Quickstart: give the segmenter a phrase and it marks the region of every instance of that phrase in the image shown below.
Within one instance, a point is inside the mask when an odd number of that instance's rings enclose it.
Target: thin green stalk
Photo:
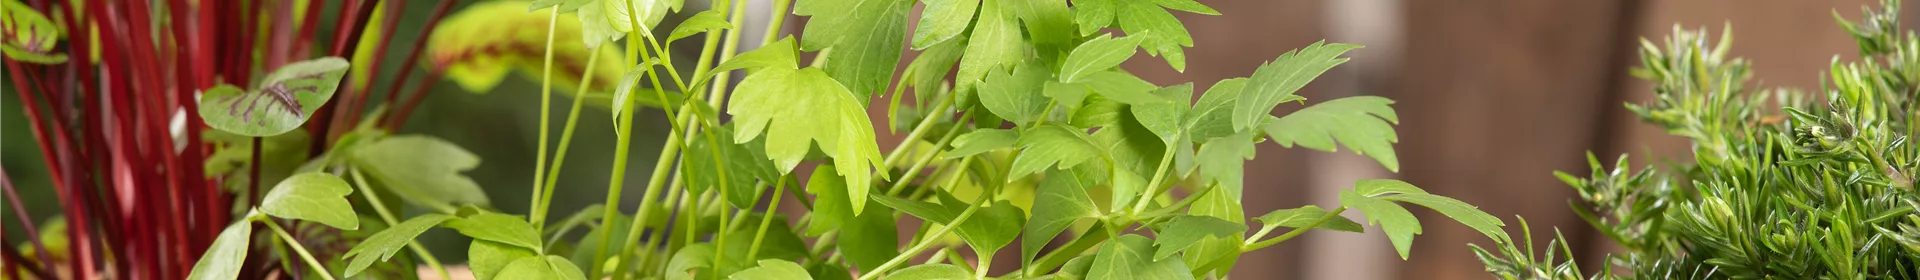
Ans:
[[[906,184],[910,183],[915,176],[940,153],[936,152],[926,153],[917,160],[906,171],[890,188],[886,190],[886,195],[891,196],[897,194]],[[967,126],[957,123],[944,134],[934,145],[934,149],[939,149],[948,145],[958,136],[960,130]],[[909,138],[900,144],[901,148],[913,144],[914,138]],[[961,115],[962,120],[970,117],[973,112],[971,109]]]
[[[1147,185],[1145,192],[1141,194],[1130,213],[1135,214],[1143,212],[1153,199],[1157,197],[1159,187],[1166,176],[1165,176],[1175,153],[1174,145],[1168,145],[1168,148],[1163,151],[1163,156],[1159,163],[1154,175]]]
[[[614,160],[611,165],[611,172],[605,206],[600,225],[611,225],[618,212],[622,191],[624,186],[625,172],[630,149],[632,129],[632,116],[637,114],[622,114],[619,119],[616,137]],[[605,248],[595,248],[595,257],[588,272],[590,279],[601,279],[600,275],[602,266],[607,256]],[[666,141],[663,148],[662,158],[669,159],[673,151],[677,149],[677,141]],[[600,233],[601,244],[611,244],[612,238],[611,229]],[[629,112],[634,111],[635,99],[629,98],[625,103],[616,105]]]
[[[682,174],[678,172],[674,172],[667,188],[666,201],[661,205],[679,205],[684,206],[684,202],[680,201],[683,179]],[[636,220],[634,226],[630,226],[628,245],[632,242],[644,242],[645,246],[639,250],[642,252],[653,252],[657,247],[656,241],[665,242],[664,238],[655,238],[643,241],[638,240],[639,232],[642,227],[636,223],[641,221]],[[663,234],[670,231],[671,224],[667,224],[664,228],[658,229],[658,234]],[[641,263],[650,265],[640,268],[640,272],[644,275],[647,269],[652,266],[650,262],[641,262]],[[626,250],[630,250],[635,246],[629,245]],[[660,259],[664,265],[665,259]],[[642,255],[649,256],[653,254]],[[679,168],[686,168],[682,166]]]
[[[1285,241],[1301,234],[1309,230],[1317,227],[1323,223],[1332,219],[1348,209],[1346,206],[1342,206],[1329,212],[1306,226],[1294,228],[1280,236],[1267,240],[1256,242],[1252,242],[1264,234],[1257,234],[1243,242],[1241,251],[1246,252],[1252,251],[1267,247]]]
[[[349,172],[363,198],[370,204],[379,217],[388,225],[395,225],[399,223],[396,217],[384,204],[367,182],[359,169],[353,167]],[[408,240],[407,248],[417,255],[443,279],[451,279],[450,275],[442,264],[415,240]]]
[[[693,77],[703,77],[714,66],[713,62],[714,50],[722,37],[718,32],[738,32],[737,31],[721,30],[708,33],[705,37],[702,46],[702,52],[697,60]],[[730,16],[732,12],[733,0],[718,0],[714,2],[713,10],[718,12],[721,16]],[[739,23],[731,26],[739,27]]]
[[[773,196],[771,197],[768,208],[764,213],[754,238],[749,247],[748,259],[757,259],[759,250],[766,233],[775,216],[774,213],[778,211],[781,202],[786,180],[783,179],[775,184]]]
[[[552,96],[551,74],[553,59],[553,43],[555,36],[554,31],[557,25],[559,9],[551,9],[548,27],[541,81],[542,88],[537,146],[538,148],[529,206],[532,213],[529,217],[529,221],[537,232],[543,228],[545,217],[543,210],[538,207],[546,199],[543,195],[545,170],[547,156],[548,134],[550,119],[550,107]]]
[[[771,11],[768,27],[761,41],[763,45],[772,43],[776,40],[791,5],[792,0],[773,0],[773,8]]]
[[[656,200],[671,170],[674,165],[675,154],[679,153],[679,141],[664,141],[667,142],[655,164],[655,168],[642,195],[641,201],[636,214],[633,218],[633,223],[624,244],[632,245],[638,238],[638,232],[652,212],[653,207],[652,203]],[[615,256],[624,261],[615,266],[615,273],[624,273],[627,266],[625,261],[632,251],[632,246],[628,246]],[[669,139],[680,137],[678,133],[669,133]]]
[[[978,260],[975,271],[974,279],[987,279],[987,274],[991,265],[994,256],[993,252],[986,252],[976,251],[976,257]]]
[[[904,154],[910,143],[918,139],[931,128],[938,118],[932,117],[928,117],[922,119],[907,135],[899,145],[898,145],[884,157],[882,167],[890,167],[898,161]],[[946,107],[952,104],[953,100],[950,96],[944,95],[938,98],[941,100],[928,112],[940,112],[944,111]],[[965,117],[956,122],[956,126],[965,121]]]
[[[1088,234],[1104,230],[1104,223],[1099,223],[1076,237],[1066,245],[1044,255],[1032,264],[1023,268],[1025,275],[1029,277],[1038,276],[1034,274],[1050,271],[1063,265],[1071,259],[1109,239],[1111,235],[1099,234]]]
[[[311,266],[322,279],[331,280],[335,279],[331,274],[331,270],[327,269],[302,245],[298,241],[275,222],[268,220],[264,220],[263,223],[268,225],[270,229],[294,251],[307,265]]]
[[[948,224],[952,226],[942,227],[918,242],[906,251],[875,268],[865,272],[858,280],[871,280],[883,274],[888,270],[900,265],[926,249],[948,233],[958,225],[963,223],[979,209],[991,196],[984,193]],[[964,157],[958,166],[965,166],[972,162],[973,156]],[[948,185],[955,183],[961,176],[957,176],[949,180]]]
[[[543,191],[540,197],[547,198],[541,200],[536,213],[541,216],[550,209],[552,195],[556,187],[559,176],[557,176],[561,170],[569,151],[571,140],[578,123],[578,118],[585,102],[584,98],[590,87],[593,75],[583,75],[576,96],[570,109],[568,117],[563,129],[553,163],[546,173]],[[590,53],[584,73],[593,73],[600,52],[596,51]]]

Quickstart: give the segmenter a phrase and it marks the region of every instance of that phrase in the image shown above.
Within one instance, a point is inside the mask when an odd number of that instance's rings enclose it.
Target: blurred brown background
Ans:
[[[1591,270],[1610,246],[1567,208],[1574,192],[1551,176],[1552,170],[1585,171],[1587,150],[1606,160],[1630,152],[1637,166],[1657,160],[1687,160],[1687,142],[1640,123],[1621,104],[1651,100],[1649,85],[1628,75],[1628,69],[1638,66],[1637,48],[1642,37],[1658,43],[1677,25],[1719,33],[1725,23],[1734,26],[1734,55],[1752,59],[1757,80],[1762,86],[1818,89],[1822,72],[1833,58],[1852,59],[1857,48],[1833,20],[1834,13],[1857,19],[1861,7],[1875,1],[1711,1],[1365,0],[1254,0],[1250,1],[1201,1],[1223,12],[1223,16],[1180,15],[1195,37],[1187,73],[1175,73],[1156,58],[1139,56],[1125,66],[1160,84],[1210,81],[1248,75],[1259,63],[1320,39],[1368,46],[1351,54],[1352,60],[1311,85],[1302,95],[1316,101],[1358,94],[1386,96],[1398,101],[1401,173],[1391,174],[1374,162],[1350,153],[1323,153],[1263,145],[1248,171],[1247,209],[1250,214],[1307,204],[1334,204],[1337,190],[1348,188],[1355,178],[1400,178],[1433,192],[1470,202],[1516,226],[1515,215],[1525,216],[1543,245],[1555,227],[1564,231]],[[1419,210],[1426,233],[1417,237],[1410,261],[1401,262],[1382,234],[1315,233],[1241,258],[1232,278],[1246,279],[1490,279],[1465,243],[1489,244],[1490,240],[1431,211]]]

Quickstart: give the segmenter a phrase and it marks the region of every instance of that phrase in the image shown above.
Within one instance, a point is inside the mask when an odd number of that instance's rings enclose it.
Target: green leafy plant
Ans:
[[[428,55],[430,81],[444,76],[473,91],[487,91],[508,72],[518,71],[542,81],[539,148],[524,218],[492,208],[475,181],[462,174],[481,160],[458,146],[430,136],[389,134],[418,104],[421,93],[399,103],[397,84],[385,103],[398,109],[365,111],[366,86],[379,61],[348,52],[359,40],[335,41],[336,57],[281,64],[249,88],[204,81],[192,127],[210,129],[205,142],[218,148],[205,161],[209,175],[234,185],[278,182],[259,200],[233,204],[244,216],[210,238],[187,279],[262,277],[250,263],[264,263],[280,272],[324,279],[414,277],[373,273],[382,265],[404,269],[418,259],[444,279],[449,272],[413,238],[442,227],[472,238],[466,264],[478,279],[958,279],[962,278],[1163,279],[1224,278],[1242,253],[1273,246],[1316,228],[1358,232],[1362,225],[1341,215],[1355,209],[1382,229],[1403,259],[1422,226],[1404,205],[1428,207],[1504,243],[1503,222],[1465,203],[1389,179],[1362,180],[1340,194],[1340,206],[1273,210],[1250,227],[1242,205],[1244,164],[1262,141],[1335,152],[1342,145],[1397,172],[1392,100],[1363,96],[1328,100],[1280,117],[1270,113],[1283,104],[1306,101],[1295,93],[1360,45],[1315,43],[1279,56],[1244,77],[1216,82],[1196,98],[1194,84],[1156,85],[1117,67],[1143,50],[1181,71],[1193,40],[1171,11],[1215,15],[1219,12],[1192,0],[927,0],[923,1],[773,0],[766,30],[781,30],[789,14],[810,17],[798,39],[767,32],[759,49],[740,50],[746,1],[721,0],[670,29],[658,26],[667,15],[685,12],[683,0],[546,0],[483,2],[454,15],[404,62],[409,69],[423,49]],[[603,104],[617,124],[605,203],[550,224],[553,193],[581,113],[587,104]],[[673,125],[633,212],[621,211],[636,115],[650,114],[639,106],[656,106]],[[550,136],[550,106],[556,87],[576,99],[557,141]],[[883,154],[868,107],[886,106],[889,132],[905,131],[905,139]],[[390,37],[392,20],[366,28],[374,3],[349,0],[357,20],[350,28]],[[991,276],[995,256],[1018,239],[1018,270]],[[699,37],[698,59],[675,63],[671,42]],[[16,62],[52,57],[39,41],[10,41],[34,55],[7,54]],[[921,221],[906,244],[897,242],[906,215]],[[789,196],[807,211],[795,218],[777,211]],[[430,213],[406,218],[392,209],[405,204]],[[336,242],[291,234],[309,231],[331,232]],[[903,46],[922,51],[902,71]],[[907,24],[916,2],[926,10],[915,26]],[[521,22],[545,25],[545,30],[497,27]],[[41,29],[24,29],[29,38],[47,38]],[[448,2],[443,0],[431,21],[437,23]],[[255,225],[264,225],[272,234],[255,236]],[[599,68],[601,59],[626,67]]]
[[[1835,59],[1820,94],[1750,87],[1747,61],[1726,55],[1731,39],[1725,32],[1718,42],[1709,41],[1701,32],[1676,29],[1663,48],[1644,42],[1641,65],[1634,73],[1653,82],[1657,100],[1645,105],[1628,105],[1641,119],[1692,141],[1694,161],[1634,172],[1623,155],[1610,170],[1589,154],[1592,172],[1586,179],[1567,173],[1554,174],[1581,194],[1573,209],[1603,234],[1626,249],[1626,253],[1609,257],[1593,279],[1915,279],[1920,257],[1920,216],[1916,216],[1915,174],[1920,171],[1920,149],[1908,142],[1920,134],[1919,83],[1920,38],[1898,28],[1899,1],[1887,0],[1880,10],[1866,9],[1861,22],[1850,22],[1836,14],[1836,18],[1859,44],[1863,60],[1851,62]],[[1499,254],[1475,249],[1492,274],[1507,279],[1587,279],[1562,239],[1555,239],[1538,259],[1531,244],[1497,243]],[[1565,255],[1567,262],[1555,262],[1556,255]]]

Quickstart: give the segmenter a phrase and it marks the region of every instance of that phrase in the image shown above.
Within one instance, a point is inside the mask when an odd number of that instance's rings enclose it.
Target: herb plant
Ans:
[[[1624,155],[1610,170],[1589,154],[1592,172],[1586,179],[1562,172],[1555,174],[1578,192],[1583,203],[1572,208],[1600,232],[1626,249],[1625,254],[1610,256],[1593,279],[1915,279],[1920,273],[1920,215],[1916,215],[1915,173],[1920,171],[1920,150],[1909,141],[1920,135],[1920,82],[1920,37],[1898,28],[1899,1],[1887,0],[1879,10],[1868,9],[1859,23],[1835,17],[1860,45],[1862,61],[1833,61],[1825,87],[1816,95],[1781,89],[1757,89],[1748,84],[1749,62],[1726,55],[1731,39],[1727,32],[1715,43],[1699,32],[1676,29],[1663,48],[1644,42],[1641,65],[1634,73],[1653,82],[1657,99],[1647,105],[1627,105],[1643,120],[1692,141],[1694,162],[1632,172]],[[1544,258],[1536,258],[1531,244],[1522,250],[1516,243],[1497,243],[1499,254],[1475,248],[1490,273],[1505,279],[1587,279],[1561,239],[1548,244]],[[1564,254],[1568,262],[1555,262],[1556,254]]]
[[[1270,114],[1279,105],[1307,101],[1295,93],[1358,45],[1317,43],[1283,54],[1244,77],[1216,82],[1195,99],[1194,84],[1157,86],[1116,67],[1142,50],[1180,71],[1187,67],[1183,52],[1194,43],[1172,11],[1213,15],[1219,12],[1191,0],[926,0],[917,25],[906,24],[916,1],[774,0],[766,30],[781,30],[789,13],[810,17],[798,39],[768,32],[757,49],[740,51],[746,1],[720,0],[671,29],[661,28],[662,19],[685,8],[683,0],[543,0],[481,2],[452,17],[429,40],[430,80],[447,76],[469,90],[484,91],[513,70],[537,76],[543,85],[538,156],[525,217],[502,213],[461,173],[479,164],[479,158],[451,143],[428,136],[389,134],[420,100],[386,99],[397,113],[365,109],[364,80],[380,59],[323,58],[276,66],[257,83],[241,77],[187,87],[202,92],[197,102],[177,102],[200,118],[216,148],[207,173],[234,181],[273,182],[261,200],[234,203],[240,216],[209,239],[187,279],[263,278],[257,268],[324,279],[414,277],[374,273],[420,260],[445,279],[448,270],[412,239],[430,229],[449,228],[474,239],[466,254],[475,279],[964,279],[1007,278],[1169,279],[1224,278],[1239,254],[1278,244],[1315,228],[1358,233],[1363,226],[1340,215],[1354,209],[1382,229],[1403,259],[1421,225],[1402,204],[1428,207],[1504,243],[1503,222],[1467,204],[1392,179],[1362,180],[1340,194],[1341,206],[1279,209],[1257,217],[1259,228],[1249,227],[1241,203],[1244,165],[1261,142],[1331,151],[1342,145],[1396,171],[1393,101],[1363,95],[1320,102],[1283,117]],[[555,221],[549,209],[578,118],[588,103],[603,106],[618,123],[605,203]],[[673,125],[634,211],[621,210],[635,115],[646,115],[641,106],[657,107]],[[906,131],[905,141],[882,154],[867,107],[886,106],[889,131]],[[551,97],[558,86],[576,98],[557,141],[549,135]],[[1017,271],[990,276],[996,254],[1019,241]],[[697,60],[675,63],[672,41],[701,39]],[[7,63],[33,63],[49,48],[31,39]],[[808,211],[794,219],[776,211],[789,196]],[[544,33],[498,28],[512,22],[542,22]],[[907,215],[920,221],[906,245],[897,242]],[[335,102],[352,105],[344,120],[321,117]],[[393,209],[405,203],[432,213],[401,218]],[[320,248],[305,232],[326,233],[341,240]],[[269,179],[256,170],[277,162],[292,162],[273,169],[285,177]],[[903,46],[921,51],[902,71]],[[371,11],[373,2],[348,0],[346,7]],[[251,148],[250,160],[239,161],[235,147]],[[598,69],[602,59],[625,67]],[[395,30],[379,29],[382,44]],[[450,1],[441,0],[434,23]]]

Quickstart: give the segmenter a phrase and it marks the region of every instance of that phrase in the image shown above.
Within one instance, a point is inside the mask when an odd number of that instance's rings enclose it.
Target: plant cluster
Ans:
[[[1503,221],[1462,202],[1396,180],[1362,180],[1340,194],[1340,206],[1272,210],[1250,227],[1241,204],[1244,165],[1261,142],[1331,151],[1342,145],[1395,171],[1396,115],[1385,98],[1365,96],[1326,100],[1280,117],[1270,114],[1279,105],[1306,101],[1295,93],[1358,45],[1317,43],[1283,54],[1244,77],[1218,81],[1197,97],[1194,84],[1155,85],[1116,67],[1142,50],[1184,71],[1184,50],[1194,43],[1172,11],[1213,15],[1219,12],[1192,0],[884,0],[773,0],[767,30],[781,30],[788,13],[810,17],[798,39],[768,31],[760,48],[740,51],[745,1],[720,0],[670,29],[658,26],[664,17],[687,8],[682,0],[545,0],[481,2],[454,16],[430,39],[431,80],[444,74],[470,89],[485,90],[515,69],[542,81],[539,150],[524,218],[495,209],[466,175],[480,160],[454,144],[427,136],[389,134],[397,122],[378,109],[331,132],[312,129],[328,103],[364,104],[366,94],[352,94],[369,60],[325,58],[280,65],[248,88],[211,82],[187,88],[200,92],[197,103],[181,101],[195,119],[187,131],[205,130],[221,161],[207,160],[208,173],[226,181],[271,182],[259,200],[234,203],[232,223],[196,248],[207,248],[186,276],[191,279],[257,278],[258,263],[282,274],[324,279],[413,277],[372,273],[421,261],[445,278],[449,272],[413,239],[427,230],[446,227],[474,239],[467,250],[468,267],[477,279],[987,279],[1165,279],[1224,278],[1240,254],[1278,244],[1313,229],[1359,232],[1362,225],[1341,215],[1355,209],[1382,229],[1403,259],[1421,225],[1403,203],[1430,208],[1504,243]],[[617,124],[606,202],[555,221],[548,209],[583,106],[602,103]],[[647,114],[640,106],[657,107],[673,125],[633,212],[621,210],[635,115]],[[555,86],[570,87],[576,99],[557,141],[549,141],[550,109]],[[907,132],[903,142],[882,154],[867,107],[886,106],[889,129]],[[1019,240],[1017,271],[990,276],[996,254]],[[701,39],[698,59],[674,63],[674,40]],[[499,22],[543,22],[545,32],[499,31]],[[808,211],[796,218],[776,212],[789,197]],[[905,246],[897,240],[908,215],[920,221]],[[428,214],[402,218],[394,207],[422,207]],[[904,46],[922,51],[899,70]],[[925,9],[915,26],[907,23],[916,3]],[[596,80],[613,90],[591,95]],[[285,177],[264,179],[262,165]],[[9,53],[10,64],[34,57]],[[596,68],[602,59],[626,67]],[[98,226],[76,220],[76,229]],[[803,163],[814,170],[802,180]]]
[[[1730,31],[1714,43],[1700,32],[1676,29],[1663,48],[1643,41],[1642,66],[1634,74],[1652,81],[1657,98],[1651,104],[1626,106],[1643,120],[1691,140],[1694,162],[1632,172],[1624,155],[1610,170],[1589,155],[1593,173],[1586,178],[1564,173],[1554,174],[1576,190],[1584,203],[1574,203],[1573,210],[1627,252],[1609,257],[1594,279],[1913,279],[1920,276],[1920,215],[1916,215],[1915,173],[1920,171],[1920,149],[1910,142],[1920,131],[1920,37],[1898,28],[1899,1],[1887,0],[1879,10],[1867,9],[1858,23],[1834,16],[1859,44],[1862,60],[1848,63],[1835,58],[1819,96],[1784,89],[1757,89],[1749,84],[1749,63],[1729,56]],[[1506,279],[1588,279],[1574,262],[1564,240],[1555,240],[1539,260],[1530,244],[1523,250],[1513,243],[1499,243],[1499,255],[1475,248],[1491,273]],[[1555,262],[1556,250],[1569,261]]]

